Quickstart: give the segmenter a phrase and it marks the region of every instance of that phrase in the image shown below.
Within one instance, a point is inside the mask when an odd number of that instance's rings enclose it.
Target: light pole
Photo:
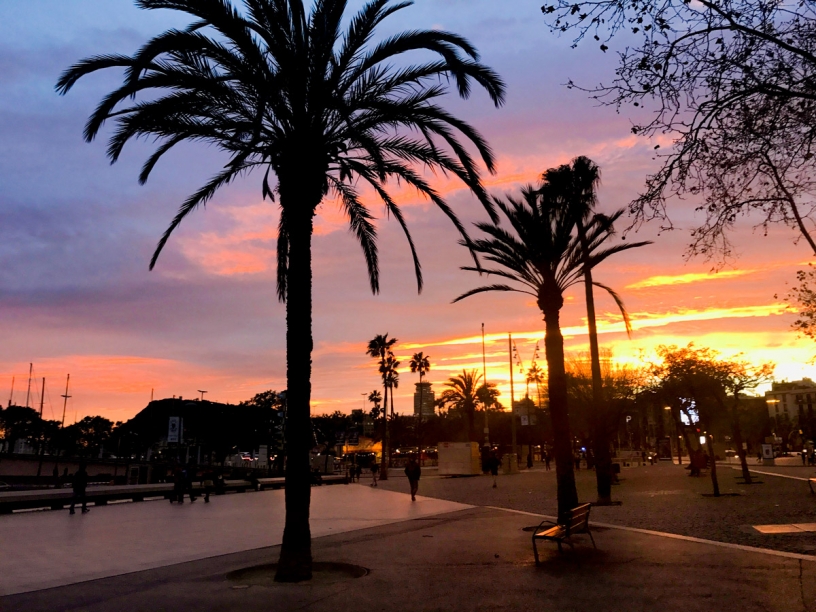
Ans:
[[[485,390],[485,394],[486,402],[484,407],[485,409],[485,425],[484,427],[485,445],[488,449],[490,448],[489,435],[488,407],[489,401],[489,395],[486,371],[485,337],[484,323],[481,324],[482,340],[483,364],[483,382]]]
[[[516,432],[515,409],[514,395],[513,374],[513,350],[512,335],[508,332],[509,364],[510,362],[510,381],[511,403],[511,424],[512,446],[512,454],[517,459],[517,441]]]
[[[200,400],[203,401],[204,399],[204,394],[205,394],[209,391],[203,390],[197,390],[201,395],[201,396]]]

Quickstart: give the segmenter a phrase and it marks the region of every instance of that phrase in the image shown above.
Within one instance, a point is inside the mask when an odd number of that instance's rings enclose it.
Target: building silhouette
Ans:
[[[422,382],[420,383],[415,383],[416,390],[414,394],[414,416],[419,415],[421,409],[422,421],[435,414],[435,394],[432,388],[432,383],[428,382]]]

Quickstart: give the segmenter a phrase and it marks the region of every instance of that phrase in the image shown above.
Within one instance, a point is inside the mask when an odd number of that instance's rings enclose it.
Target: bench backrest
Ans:
[[[570,510],[569,514],[565,516],[564,526],[568,533],[577,533],[586,529],[588,524],[591,505],[589,502],[578,506]]]

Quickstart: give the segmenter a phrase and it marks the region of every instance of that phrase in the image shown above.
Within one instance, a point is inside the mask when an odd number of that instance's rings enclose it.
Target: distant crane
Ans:
[[[205,400],[204,399],[204,394],[205,394],[209,391],[203,390],[197,390],[200,394],[201,392],[201,401]]]

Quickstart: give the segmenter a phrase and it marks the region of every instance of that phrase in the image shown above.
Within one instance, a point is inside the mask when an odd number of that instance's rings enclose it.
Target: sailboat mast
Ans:
[[[68,391],[70,376],[70,374],[67,374],[65,394],[60,397],[64,397],[64,405],[63,410],[62,423],[61,428],[64,428],[65,417],[67,405],[67,401],[71,396],[68,395]]]
[[[45,384],[45,377],[43,377],[42,382],[41,400],[40,405],[40,409],[39,413],[41,419],[43,415],[44,400]]]
[[[31,381],[33,370],[33,363],[30,363],[30,368],[28,380],[28,385],[25,408],[29,407],[30,394],[31,388]]]

